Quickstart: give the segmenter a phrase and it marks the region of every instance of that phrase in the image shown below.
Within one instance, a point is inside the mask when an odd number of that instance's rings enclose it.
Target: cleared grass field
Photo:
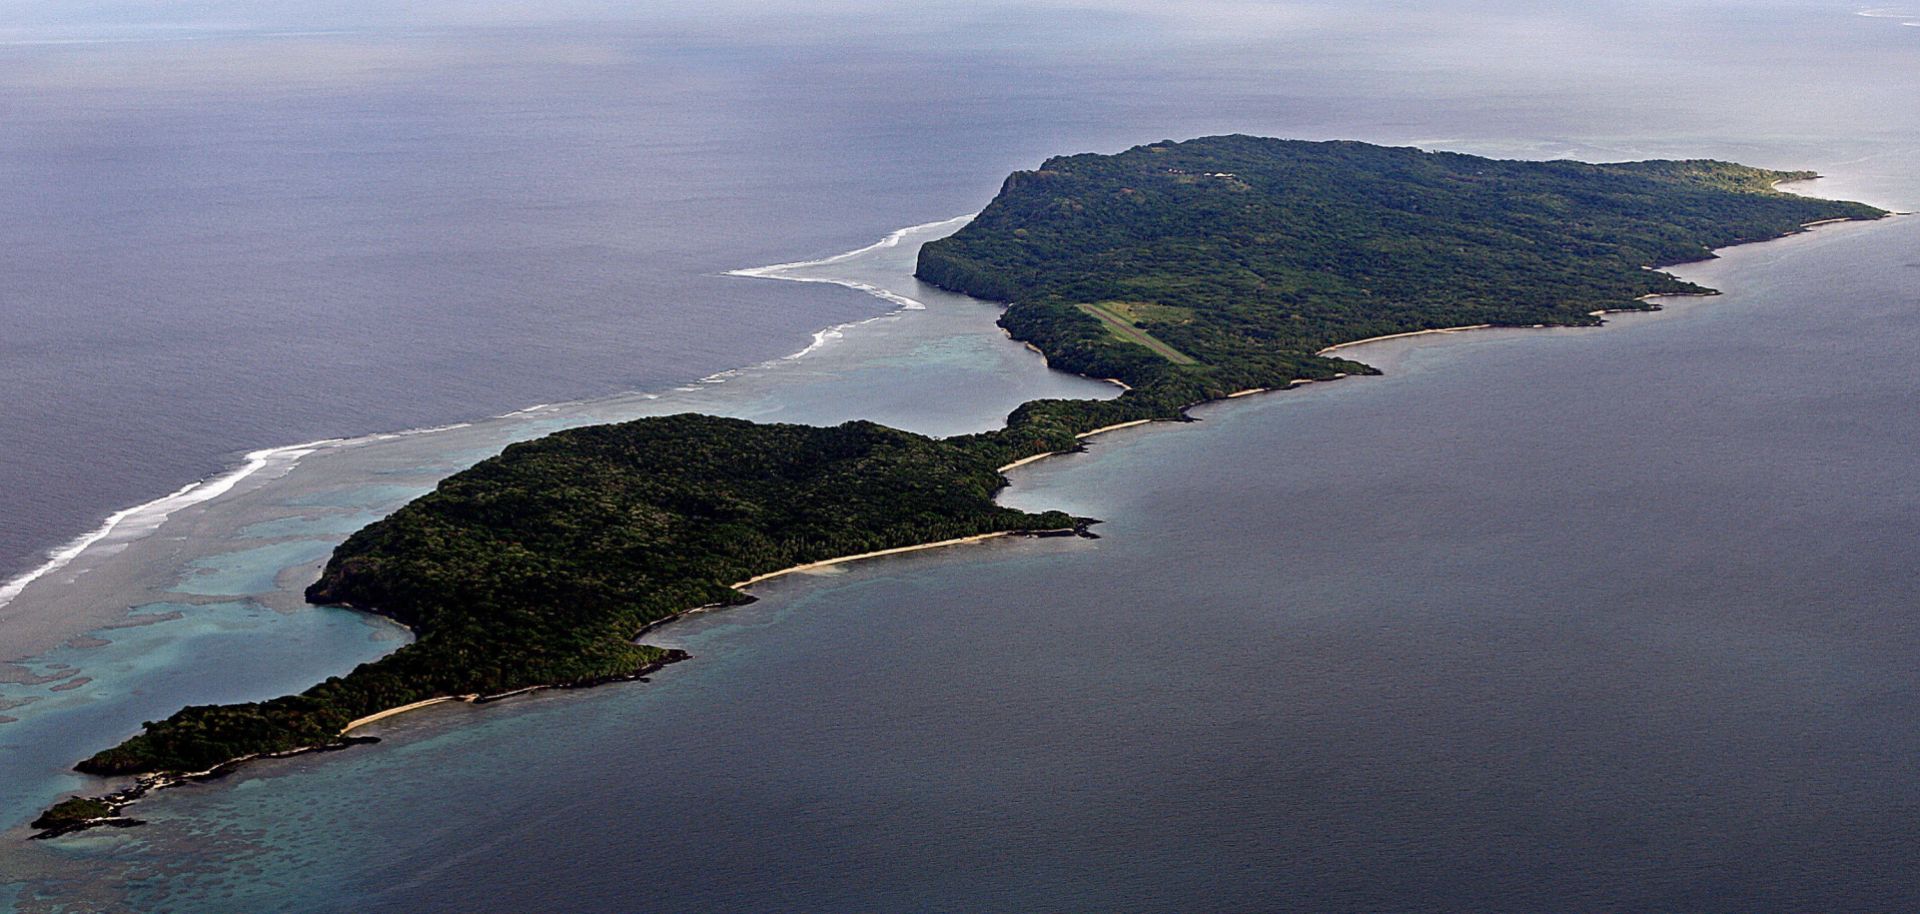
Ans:
[[[1102,321],[1110,333],[1124,341],[1139,344],[1174,363],[1181,365],[1195,365],[1198,361],[1154,337],[1134,324],[1140,312],[1147,309],[1161,309],[1169,311],[1184,311],[1163,306],[1145,305],[1117,302],[1101,303],[1077,303],[1078,308]]]

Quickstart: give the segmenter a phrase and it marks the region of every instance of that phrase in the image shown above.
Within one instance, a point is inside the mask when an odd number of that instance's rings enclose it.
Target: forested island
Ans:
[[[1594,325],[1602,311],[1651,309],[1643,296],[1710,291],[1651,268],[1713,257],[1711,249],[1779,237],[1821,220],[1878,218],[1886,212],[1864,205],[1778,193],[1775,184],[1817,176],[1701,160],[1608,164],[1509,161],[1349,142],[1320,143],[1223,136],[1141,146],[1116,155],[1066,155],[1008,177],[997,197],[969,225],[921,249],[917,276],[945,289],[1011,303],[1000,323],[1015,339],[1034,344],[1060,369],[1123,381],[1134,389],[1112,404],[1029,404],[1075,427],[1096,427],[1118,417],[1158,417],[1236,391],[1372,370],[1362,365],[1317,354],[1329,346],[1378,336],[1461,326]]]
[[[105,822],[147,789],[252,758],[342,745],[350,725],[389,709],[450,697],[486,698],[540,687],[576,687],[639,677],[683,655],[636,641],[648,626],[695,608],[743,602],[740,581],[827,559],[988,535],[1085,533],[1089,519],[1021,512],[994,503],[1009,463],[1077,447],[1080,435],[1121,423],[1182,418],[1188,406],[1238,393],[1372,370],[1322,352],[1355,339],[1458,326],[1594,325],[1603,311],[1653,308],[1646,295],[1709,292],[1655,268],[1710,257],[1713,248],[1793,234],[1812,222],[1885,216],[1872,206],[1782,194],[1775,184],[1814,176],[1701,160],[1608,164],[1509,161],[1349,142],[1318,143],[1226,136],[1054,159],[1008,178],[999,194],[965,229],[921,249],[918,277],[951,290],[1010,303],[999,323],[1063,370],[1123,382],[1129,389],[1114,401],[1038,400],[1019,407],[999,430],[939,440],[860,421],[823,429],[684,414],[566,431],[510,447],[344,541],[306,596],[385,615],[411,628],[415,642],[301,693],[264,702],[187,708],[75,766],[94,775],[140,775],[137,786],[106,797],[66,799],[34,824],[50,835]]]

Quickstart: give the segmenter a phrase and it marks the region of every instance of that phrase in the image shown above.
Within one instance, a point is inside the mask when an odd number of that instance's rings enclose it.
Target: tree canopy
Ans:
[[[1019,407],[1002,430],[939,440],[858,421],[828,429],[683,415],[566,431],[508,448],[344,541],[307,597],[385,614],[413,628],[416,642],[294,696],[238,705],[189,707],[78,766],[99,774],[200,771],[240,757],[331,744],[355,718],[425,699],[630,678],[674,656],[634,641],[644,626],[692,608],[746,599],[731,584],[780,567],[991,532],[1078,530],[1085,522],[1060,513],[1030,514],[995,505],[1002,464],[1075,445],[1076,434],[1124,421],[1180,417],[1187,406],[1237,391],[1370,369],[1317,353],[1333,344],[1379,335],[1463,325],[1595,324],[1595,310],[1651,308],[1644,295],[1706,291],[1655,268],[1710,256],[1713,248],[1796,232],[1807,222],[1884,216],[1874,207],[1781,194],[1775,183],[1812,176],[1702,160],[1625,163],[1517,162],[1348,142],[1314,143],[1230,136],[1141,146],[1116,155],[1068,155],[1014,175],[972,224],[921,249],[918,275],[948,289],[1011,302],[1000,323],[1065,370],[1123,381],[1132,388],[1114,401],[1039,400]],[[89,821],[100,807],[76,799],[55,819]]]

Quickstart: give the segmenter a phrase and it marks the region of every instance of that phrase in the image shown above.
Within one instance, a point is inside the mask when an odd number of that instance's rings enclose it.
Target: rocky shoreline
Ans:
[[[202,783],[221,779],[253,761],[285,758],[336,751],[382,742],[378,736],[348,736],[343,734],[337,741],[279,752],[256,754],[230,760],[207,770],[183,774],[158,773],[138,776],[133,784],[105,794],[94,796],[72,796],[51,807],[28,826],[36,831],[29,840],[45,840],[101,827],[126,828],[144,825],[146,821],[122,815],[122,810],[155,792],[190,783]],[[486,704],[537,691],[582,689],[629,681],[648,682],[647,677],[670,664],[689,659],[693,656],[684,650],[670,649],[662,659],[648,664],[629,674],[523,688],[503,693],[462,699],[474,704]]]

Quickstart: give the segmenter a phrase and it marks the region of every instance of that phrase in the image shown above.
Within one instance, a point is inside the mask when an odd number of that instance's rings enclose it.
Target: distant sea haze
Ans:
[[[897,227],[976,210],[1007,172],[1054,154],[1225,131],[1413,143],[1519,157],[1717,155],[1777,166],[1813,166],[1871,181],[1872,203],[1901,202],[1893,159],[1915,127],[1897,80],[1913,38],[1888,21],[1787,4],[1751,21],[1709,4],[1566,12],[1548,62],[1480,54],[1483,39],[1528,21],[1520,10],[1477,6],[1473,17],[1369,3],[1307,5],[1217,33],[1204,13],[1119,5],[1097,27],[1031,12],[991,29],[927,10],[872,9],[851,18],[721,5],[713,12],[738,28],[778,15],[784,50],[714,37],[713,23],[647,14],[601,25],[425,34],[393,27],[387,11],[277,5],[256,22],[151,21],[111,5],[20,26],[21,42],[0,55],[11,128],[0,149],[5,294],[0,304],[0,581],[14,578],[118,512],[241,465],[250,452],[320,439],[441,425],[584,396],[662,388],[790,352],[819,329],[876,312],[857,296],[728,281],[726,269],[849,251]],[[1756,96],[1741,68],[1824,47],[1805,75]],[[1348,66],[1354,56],[1428,66],[1422,78]],[[1650,134],[1635,101],[1687,131]],[[1160,54],[1105,61],[1114,44],[1159,47]],[[1660,66],[1621,75],[1622,45]],[[991,36],[1018,26],[1037,46],[1008,49]],[[419,22],[464,22],[452,7],[427,5]],[[1684,42],[1700,28],[1716,35],[1714,56]],[[1418,52],[1384,53],[1413,33],[1428,36]],[[998,47],[994,66],[977,66],[981,42]]]
[[[1734,251],[1685,275],[1728,293],[1592,331],[1505,331],[1388,343],[1349,353],[1388,373],[1207,407],[1196,424],[1123,431],[1015,472],[1008,503],[1102,518],[1101,540],[982,544],[782,580],[754,605],[677,622],[657,636],[696,655],[643,684],[393,718],[373,748],[275,763],[137,806],[150,826],[0,854],[0,911],[84,903],[120,910],[1244,910],[1905,910],[1914,898],[1915,588],[1916,223],[1901,219]],[[1057,155],[1221,132],[1367,140],[1533,158],[1713,157],[1828,174],[1815,191],[1910,211],[1920,204],[1920,73],[1907,20],[1799,0],[1759,7],[1684,1],[1552,9],[1517,3],[1088,4],[998,9],[815,5],[540,9],[280,5],[199,22],[193,9],[26,9],[0,59],[8,128],[1,137],[0,579],[14,579],[118,512],[178,492],[168,528],[97,548],[0,611],[0,648],[41,641],[0,684],[1,808],[11,827],[84,782],[66,767],[181,705],[281,695],[394,649],[402,634],[353,612],[305,607],[297,595],[334,541],[513,439],[666,409],[829,424],[859,416],[941,435],[984,428],[1032,396],[1110,396],[1110,386],[1051,374],[992,327],[992,306],[934,297],[907,278],[915,236],[835,262],[900,230],[978,210],[1009,172]],[[293,455],[289,445],[453,425],[453,431]],[[801,263],[806,284],[728,272]]]

